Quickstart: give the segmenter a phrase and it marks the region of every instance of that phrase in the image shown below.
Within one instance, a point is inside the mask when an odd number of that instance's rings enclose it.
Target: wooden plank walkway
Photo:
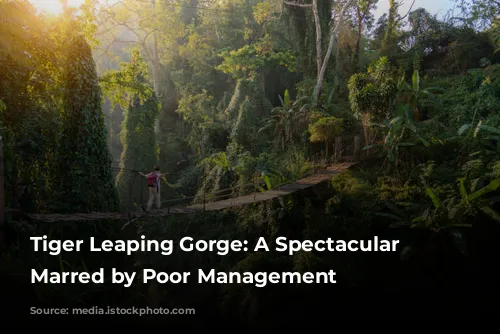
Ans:
[[[141,211],[127,213],[111,212],[76,213],[66,214],[24,214],[28,217],[34,220],[44,222],[81,221],[106,220],[123,220],[154,217],[193,213],[203,211],[217,211],[225,209],[269,200],[312,187],[330,179],[334,175],[339,173],[356,164],[353,162],[345,162],[333,165],[309,177],[296,181],[296,183],[284,185],[279,188],[262,192],[257,192],[239,197],[202,204],[194,204],[186,206],[176,206],[153,211],[148,213]]]

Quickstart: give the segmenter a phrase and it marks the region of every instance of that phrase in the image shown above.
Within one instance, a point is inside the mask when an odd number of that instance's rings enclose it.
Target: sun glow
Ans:
[[[34,6],[35,7],[41,11],[51,14],[58,15],[62,13],[63,9],[62,5],[60,0],[30,0],[30,1]],[[67,3],[69,7],[78,7],[84,3],[84,0],[67,0]]]

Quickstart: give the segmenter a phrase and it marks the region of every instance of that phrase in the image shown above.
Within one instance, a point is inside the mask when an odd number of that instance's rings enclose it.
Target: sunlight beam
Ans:
[[[62,13],[63,11],[62,5],[60,0],[29,0],[29,2],[33,4],[35,8],[39,10],[48,14],[58,15]],[[78,7],[84,3],[84,0],[67,0],[68,6],[71,7]]]

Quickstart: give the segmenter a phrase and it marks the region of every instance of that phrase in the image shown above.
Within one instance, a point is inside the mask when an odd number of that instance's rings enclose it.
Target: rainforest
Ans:
[[[498,265],[500,233],[500,5],[499,0],[436,0],[431,4],[423,0],[60,0],[48,1],[0,0],[0,296],[6,307],[4,324],[16,329],[25,327],[102,328],[104,323],[124,328],[207,331],[209,327],[247,332],[303,327],[352,318],[357,322],[379,313],[384,318],[410,314],[420,322],[451,314],[491,312],[500,297]],[[159,272],[212,273],[292,273],[300,275],[334,272],[336,284],[293,282],[258,287],[254,284],[187,281],[177,285],[139,277],[129,286],[112,283],[111,270],[127,273]],[[32,240],[46,236],[45,245],[57,239],[69,245],[92,238],[94,245],[115,245],[121,240],[159,244],[166,239],[177,245],[187,237],[195,243],[230,242],[244,250],[226,252],[173,249],[168,257],[153,249],[126,253],[117,251],[94,252],[86,241],[76,250],[62,248],[58,254],[34,250]],[[151,308],[196,310],[195,314],[170,315],[29,315],[30,308]],[[105,272],[100,283],[74,284],[31,283],[31,273],[100,272]],[[321,251],[324,240],[344,241],[349,251]],[[384,246],[377,251],[351,251],[354,240],[360,245]],[[270,250],[253,248],[262,239]]]

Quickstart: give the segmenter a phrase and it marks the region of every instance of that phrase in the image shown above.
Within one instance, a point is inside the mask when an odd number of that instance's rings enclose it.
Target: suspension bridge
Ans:
[[[226,209],[269,200],[280,197],[305,189],[315,186],[327,180],[331,179],[333,175],[340,173],[354,165],[356,162],[342,162],[328,166],[324,169],[318,170],[312,175],[298,180],[293,183],[278,185],[271,189],[263,191],[259,191],[256,185],[253,185],[253,189],[250,194],[231,197],[231,193],[233,193],[234,188],[224,189],[217,192],[222,195],[207,199],[205,195],[201,196],[186,197],[161,202],[167,206],[157,210],[148,212],[141,210],[123,213],[119,212],[94,212],[88,213],[52,214],[33,214],[23,213],[23,215],[35,221],[44,222],[84,221],[107,220],[133,220],[145,218],[194,213],[204,211],[217,211]],[[219,200],[216,198],[225,198]]]

